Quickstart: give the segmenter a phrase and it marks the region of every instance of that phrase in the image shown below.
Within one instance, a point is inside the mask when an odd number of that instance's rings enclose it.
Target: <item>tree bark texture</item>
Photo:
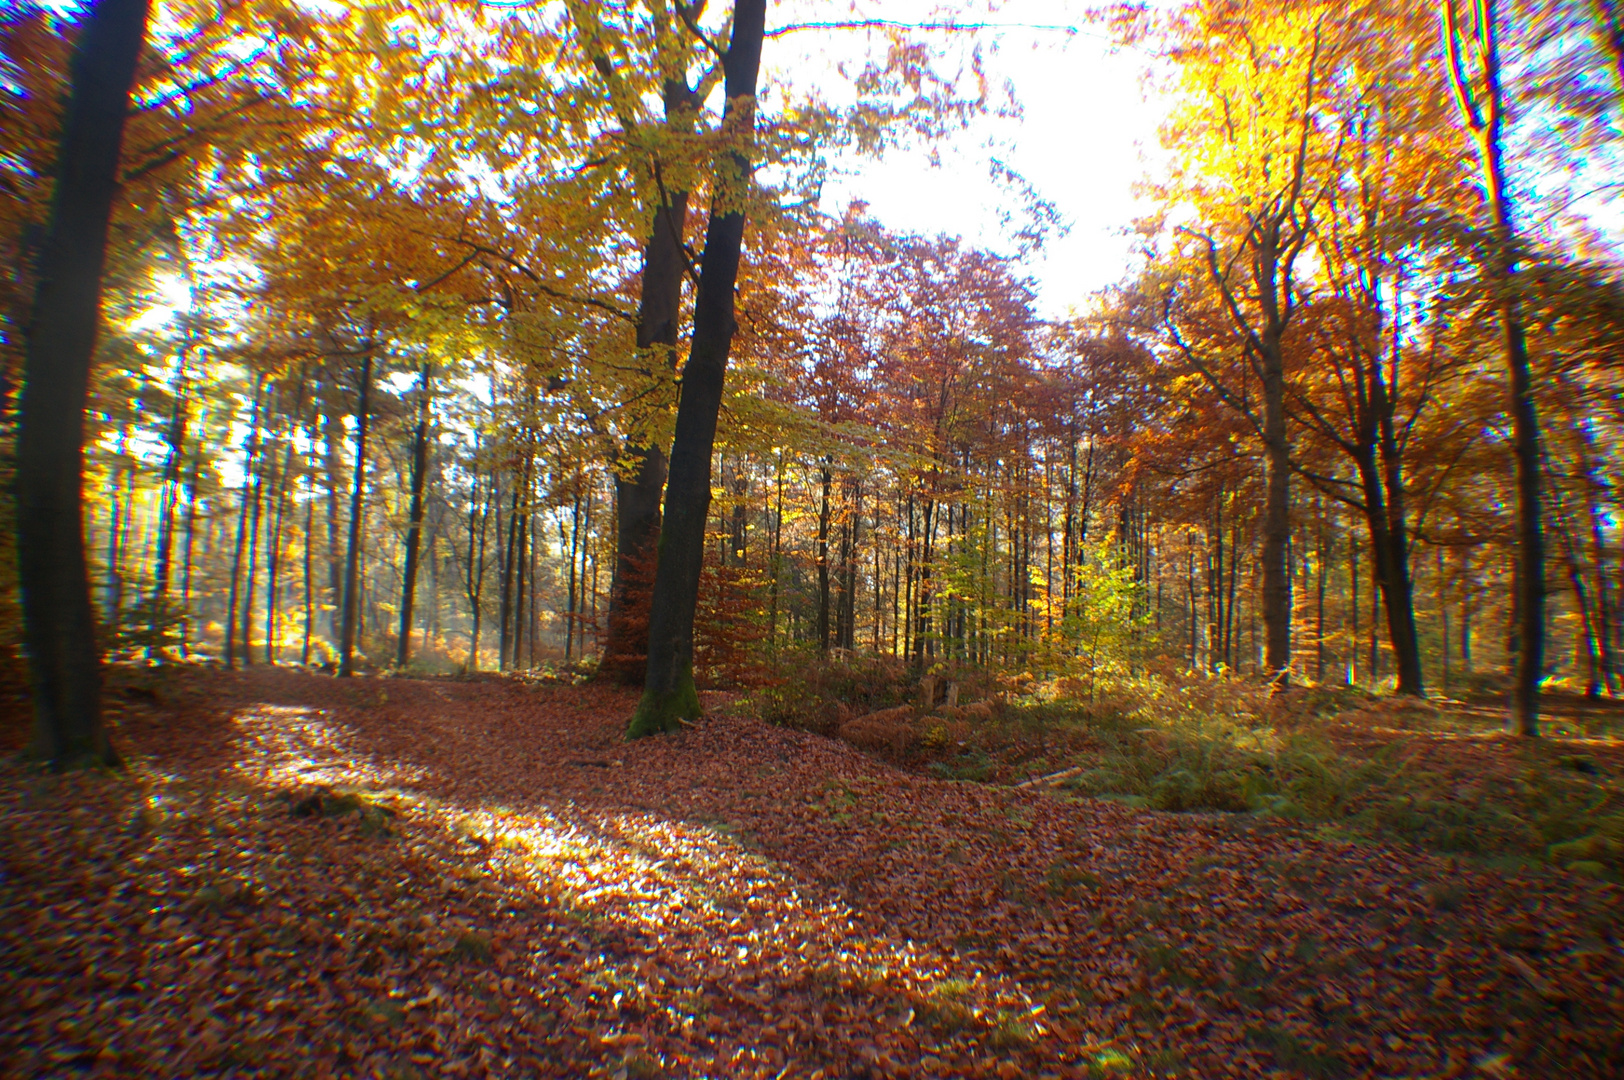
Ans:
[[[744,205],[750,180],[750,162],[742,145],[719,159],[695,308],[693,337],[681,384],[650,613],[649,652],[644,694],[628,729],[629,738],[672,730],[699,717],[700,708],[692,670],[692,632],[701,574],[710,496],[712,455],[728,357],[735,328],[734,296],[745,222]],[[735,7],[733,34],[723,62],[726,100],[722,128],[747,143],[754,127],[755,96],[764,32],[766,0],[738,0]]]
[[[24,637],[30,661],[35,724],[31,753],[61,769],[82,764],[116,763],[101,717],[99,655],[90,593],[83,521],[83,460],[84,414],[99,324],[101,284],[129,98],[148,14],[148,0],[98,0],[86,19],[72,58],[69,99],[57,159],[57,175],[49,222],[41,252],[28,333],[16,463],[19,578],[23,597]]]

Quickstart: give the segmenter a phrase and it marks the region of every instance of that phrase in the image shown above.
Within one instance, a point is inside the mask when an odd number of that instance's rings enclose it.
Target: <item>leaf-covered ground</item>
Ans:
[[[1058,793],[927,778],[895,770],[839,742],[725,715],[669,739],[620,742],[633,698],[613,689],[507,681],[344,680],[264,669],[244,675],[180,673],[125,693],[116,721],[132,766],[123,776],[46,776],[8,763],[0,773],[0,1066],[10,1076],[751,1077],[1180,1075],[1184,1076],[1624,1076],[1624,889],[1551,870],[1501,874],[1412,851],[1348,842],[1251,815],[1160,815]],[[1510,743],[1440,738],[1424,748],[1443,767],[1496,784]],[[1616,746],[1586,746],[1598,769],[1624,771]]]

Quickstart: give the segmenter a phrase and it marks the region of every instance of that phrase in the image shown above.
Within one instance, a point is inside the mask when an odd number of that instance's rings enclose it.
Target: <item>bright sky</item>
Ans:
[[[991,80],[1010,83],[1024,114],[1019,119],[988,117],[938,150],[941,166],[932,167],[926,150],[892,153],[879,162],[848,159],[825,193],[825,210],[837,214],[852,198],[868,201],[871,214],[895,230],[956,234],[991,249],[1012,252],[1015,246],[999,227],[1000,210],[1010,197],[989,176],[993,157],[1015,169],[1059,210],[1070,231],[1027,260],[1026,271],[1038,284],[1040,314],[1060,318],[1092,291],[1122,279],[1131,263],[1134,240],[1125,233],[1135,217],[1149,210],[1136,202],[1132,187],[1151,170],[1158,154],[1157,133],[1165,107],[1140,89],[1147,56],[1113,48],[1104,29],[1088,22],[1083,4],[1061,0],[1013,0],[983,19],[1000,27],[976,32]],[[808,72],[885,48],[885,37],[865,31],[810,31],[768,42],[764,55],[765,76],[788,70],[796,83],[817,82]],[[932,4],[916,0],[858,4],[857,15],[847,15],[843,5],[774,3],[768,26],[814,19],[877,17],[908,22],[932,21]],[[967,32],[931,34],[957,54],[973,39]],[[961,22],[979,21],[959,4]],[[1076,27],[1072,35],[1054,27]]]

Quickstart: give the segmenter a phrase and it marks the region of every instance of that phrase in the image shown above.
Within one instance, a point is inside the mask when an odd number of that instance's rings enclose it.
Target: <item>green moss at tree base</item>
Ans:
[[[696,721],[701,715],[700,704],[691,672],[685,671],[679,675],[678,684],[673,690],[665,692],[646,690],[630,722],[626,734],[628,740],[680,730],[684,723]]]

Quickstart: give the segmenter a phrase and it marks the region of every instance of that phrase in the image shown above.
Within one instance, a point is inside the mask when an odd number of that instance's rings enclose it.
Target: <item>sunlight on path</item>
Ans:
[[[585,808],[570,801],[522,808],[436,799],[419,790],[431,771],[363,752],[361,734],[326,709],[259,703],[234,714],[233,772],[257,785],[286,791],[322,787],[359,794],[397,814],[405,825],[449,834],[480,870],[469,878],[475,887],[550,905],[593,941],[593,954],[565,958],[581,979],[576,992],[558,1005],[609,1054],[603,1075],[620,1075],[624,1055],[654,1053],[663,1061],[686,1059],[721,1076],[840,1076],[848,1053],[885,1073],[919,1062],[926,1075],[958,1075],[997,1068],[971,1044],[971,1035],[1006,1049],[1027,1047],[1047,1037],[1043,1007],[1010,980],[988,977],[949,954],[866,931],[848,906],[805,896],[787,874],[722,831],[642,813],[613,813]],[[558,969],[557,936],[515,922],[492,930],[493,943],[537,973]],[[921,1046],[920,1027],[935,1035]],[[590,1005],[606,997],[607,1011]]]

